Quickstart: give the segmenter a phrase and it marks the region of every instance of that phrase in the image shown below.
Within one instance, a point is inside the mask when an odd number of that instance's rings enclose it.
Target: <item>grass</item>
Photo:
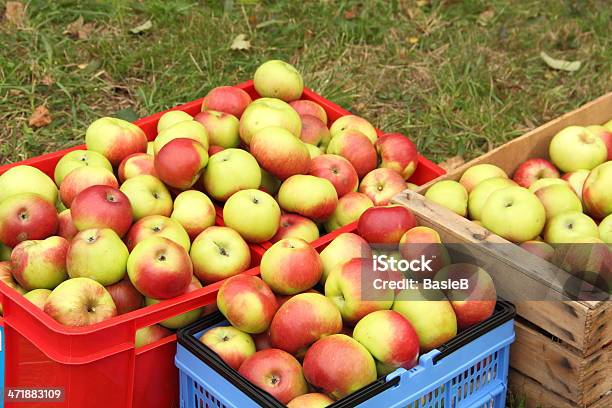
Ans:
[[[302,71],[307,85],[332,100],[365,117],[384,130],[403,132],[416,141],[423,153],[437,162],[458,154],[470,159],[612,89],[612,36],[608,35],[612,12],[606,0],[445,1],[369,0],[279,2],[250,0],[200,1],[114,1],[25,1],[26,19],[20,28],[5,19],[0,22],[0,163],[11,162],[82,143],[85,129],[97,117],[114,114],[143,116],[202,96],[215,85],[238,83],[251,77],[258,64],[270,58],[281,58],[294,64]],[[554,57],[584,62],[578,72],[553,71],[537,55],[544,50]],[[53,119],[49,125],[35,130],[28,125],[28,118],[39,104],[48,107]],[[88,38],[76,39],[64,33],[68,25],[80,17],[94,28]],[[229,47],[238,34],[246,34],[252,48],[236,52]],[[149,19],[153,27],[137,36],[128,31]]]

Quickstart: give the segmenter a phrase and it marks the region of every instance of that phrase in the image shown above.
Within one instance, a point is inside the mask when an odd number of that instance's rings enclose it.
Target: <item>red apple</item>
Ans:
[[[114,284],[106,287],[107,290],[113,299],[119,315],[127,313],[140,308],[143,306],[144,298],[142,294],[136,289],[128,279],[124,279]]]
[[[311,162],[310,155],[304,143],[287,130],[277,126],[270,126],[257,131],[253,136],[250,142],[250,152],[254,156],[261,167],[274,176],[281,180],[284,180],[296,174],[307,174],[309,170]]]
[[[356,191],[359,184],[359,179],[356,171],[353,166],[348,160],[341,156],[330,154],[326,154],[316,157],[311,161],[310,172],[311,175],[327,179],[333,184],[339,198],[351,192]]]
[[[14,247],[22,241],[31,240],[38,240],[47,238],[55,234],[58,228],[59,221],[55,207],[38,194],[32,193],[20,193],[4,199],[0,204],[0,242],[10,247]]]
[[[415,171],[418,164],[418,153],[416,145],[406,136],[398,133],[389,133],[378,138],[375,144],[376,149],[381,158],[381,163],[379,167],[391,169],[401,175],[404,180],[409,179]]]
[[[287,213],[281,215],[279,228],[276,234],[270,240],[270,242],[275,243],[285,238],[300,238],[307,242],[312,242],[319,238],[319,231],[317,226],[311,219],[295,214]]]
[[[268,349],[272,348],[269,331],[265,331],[265,332],[252,335],[256,348],[257,351]]]
[[[325,123],[315,116],[309,115],[301,116],[302,125],[300,139],[305,143],[322,148],[326,148],[331,138],[331,134]]]
[[[113,173],[102,167],[93,167],[85,166],[72,171],[63,179],[59,190],[61,199],[63,203],[67,208],[71,207],[72,202],[77,195],[84,190],[92,186],[99,185],[103,185],[115,188],[120,187]]]
[[[257,352],[250,357],[246,359],[240,367],[239,373],[256,386],[267,392],[282,403],[286,404],[293,399],[308,392],[308,386],[305,380],[300,363],[292,356],[286,352],[278,349],[268,349]]]
[[[358,130],[347,130],[333,136],[326,150],[327,154],[334,154],[339,155],[347,159],[353,166],[357,172],[359,179],[363,177],[377,166],[377,154],[374,146],[369,138]]]
[[[87,129],[85,137],[87,150],[95,151],[105,156],[113,166],[117,166],[126,157],[134,153],[142,152],[146,152],[147,148],[147,138],[143,130],[136,125],[127,121],[118,118],[104,117],[93,122]]]
[[[557,178],[560,176],[559,172],[553,164],[546,160],[541,158],[532,158],[522,163],[516,170],[514,174],[513,179],[516,183],[522,187],[529,188],[532,183],[542,178]]]
[[[307,115],[316,117],[326,125],[328,120],[327,114],[324,108],[317,103],[309,100],[297,100],[289,102],[289,105],[293,107],[298,113],[302,118]]]
[[[182,190],[186,190],[193,186],[200,176],[208,161],[208,154],[207,149],[200,143],[191,139],[181,138],[172,140],[163,146],[155,157],[154,161],[155,167],[160,179],[166,184],[172,187]]]
[[[404,180],[400,174],[389,168],[379,168],[371,171],[363,178],[359,187],[359,191],[367,195],[373,202],[375,206],[387,205],[394,196],[406,189],[406,185]]]
[[[78,231],[74,224],[72,220],[71,213],[70,209],[67,209],[58,214],[58,222],[59,222],[57,234],[58,235],[70,241],[78,232]]]
[[[395,206],[376,207],[368,208],[360,217],[358,223],[358,234],[364,238],[368,243],[385,244],[394,244],[399,243],[404,233],[410,229],[417,226],[416,218],[412,212],[405,207],[393,205]]]
[[[211,89],[204,98],[202,104],[202,111],[211,110],[223,112],[231,114],[238,118],[240,118],[245,109],[252,101],[251,96],[243,90],[239,88],[230,86],[222,86]]]
[[[73,223],[79,231],[92,228],[109,228],[113,230],[120,236],[124,236],[132,224],[132,208],[129,200],[126,195],[116,188],[98,185],[90,187],[84,190],[75,197],[70,210]]]
[[[120,164],[118,170],[119,181],[122,183],[128,179],[140,175],[150,175],[158,177],[154,165],[154,156],[144,153],[135,153],[125,158]]]

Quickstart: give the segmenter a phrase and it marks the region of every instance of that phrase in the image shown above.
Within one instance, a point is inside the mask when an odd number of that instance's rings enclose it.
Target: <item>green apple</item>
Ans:
[[[50,294],[51,294],[51,290],[47,289],[34,289],[24,294],[24,297],[40,309],[43,310],[47,299]]]
[[[191,119],[190,121],[181,121],[170,126],[159,133],[154,141],[154,153],[156,156],[164,145],[171,141],[178,138],[184,138],[191,139],[200,143],[201,143],[205,150],[208,150],[209,146],[209,141],[207,132],[204,126],[200,123]]]
[[[312,159],[323,154],[323,150],[320,148],[314,145],[306,143],[306,148],[307,148],[311,159]]]
[[[481,182],[469,193],[468,202],[468,206],[469,218],[473,220],[480,220],[482,209],[488,198],[493,192],[503,188],[517,185],[515,182],[507,178],[499,177],[495,177],[493,178],[487,179]]]
[[[50,177],[35,167],[24,165],[19,165],[8,170],[0,176],[0,202],[11,196],[22,193],[37,193],[52,205],[55,205],[58,197],[58,188]]]
[[[160,325],[166,328],[176,330],[191,324],[202,316],[203,308],[197,308],[159,322]],[[192,276],[191,281],[184,293],[184,294],[192,292],[202,288],[202,286],[198,279],[194,276]],[[163,301],[147,297],[145,299],[145,305],[148,306],[156,304]]]
[[[582,211],[582,203],[572,188],[562,185],[552,185],[538,189],[535,194],[543,205],[546,212],[546,219],[549,220],[559,214],[570,211]]]
[[[350,192],[339,198],[335,211],[325,223],[325,228],[327,232],[331,232],[335,230],[358,220],[363,212],[374,205],[372,201],[366,194],[358,192]]]
[[[260,65],[255,72],[253,82],[255,88],[259,95],[266,97],[277,98],[288,102],[299,99],[303,92],[304,84],[301,74],[291,65],[281,60],[269,60]]]
[[[257,189],[261,183],[261,174],[259,166],[256,159],[247,151],[235,148],[230,148],[219,152],[210,157],[208,165],[203,176],[203,183],[204,187],[210,196],[215,199],[221,201],[225,201],[233,194],[238,191],[248,189]]]
[[[253,136],[258,130],[271,126],[276,126],[284,128],[299,138],[301,133],[301,120],[299,115],[292,107],[282,100],[273,98],[260,98],[251,103],[243,113],[240,122],[239,132],[241,140],[248,146]]]
[[[480,182],[481,182],[487,179],[496,177],[507,178],[508,177],[505,171],[497,166],[490,164],[479,164],[469,168],[464,172],[459,181],[466,189],[469,194]]]
[[[600,237],[605,243],[612,244],[612,214],[604,218],[599,225],[599,233]]]
[[[320,235],[318,227],[311,219],[295,214],[287,213],[281,215],[280,223],[278,231],[270,241],[274,243],[286,238],[300,238],[307,242],[312,242],[318,239]]]
[[[70,245],[66,239],[55,236],[42,240],[34,240],[24,241],[17,245],[12,251],[11,260],[13,266],[12,272],[15,279],[25,290],[42,289],[53,289],[68,277],[66,269],[66,260],[68,249]]]
[[[135,336],[135,347],[138,348],[151,344],[165,337],[172,335],[171,331],[157,324],[145,327],[144,327],[137,330]]]
[[[112,172],[113,170],[111,163],[101,154],[94,151],[84,150],[76,150],[68,153],[59,160],[55,168],[54,175],[55,182],[59,186],[62,182],[65,176],[73,170],[84,166],[97,167],[102,167]]]
[[[320,255],[323,266],[323,271],[320,282],[324,285],[331,271],[354,258],[371,258],[371,252],[369,244],[361,237],[354,233],[342,233],[336,237],[321,251]]]
[[[140,242],[152,236],[161,236],[169,239],[182,246],[187,251],[189,251],[191,244],[189,236],[181,224],[177,221],[171,218],[159,215],[151,215],[141,219],[132,225],[126,237],[126,243],[129,250],[131,250]]]
[[[432,185],[425,194],[426,198],[443,206],[461,216],[467,216],[468,192],[462,184],[456,181],[450,180],[443,180]]]
[[[239,130],[239,122],[238,118],[231,114],[212,110],[207,110],[199,113],[193,118],[202,124],[206,128],[209,138],[209,144],[226,148],[231,148],[238,147],[240,143]]]
[[[191,240],[195,239],[199,234],[207,228],[215,224],[216,216],[215,206],[207,195],[199,191],[193,190],[189,190],[181,193],[174,199],[174,207],[171,216],[171,218],[181,224],[186,231]]]
[[[140,175],[127,180],[121,185],[120,189],[128,198],[132,207],[133,217],[135,221],[149,215],[159,215],[170,216],[173,208],[173,202],[170,193],[164,184],[156,177],[149,175]]]
[[[537,180],[530,185],[529,189],[532,193],[536,193],[540,188],[546,187],[552,185],[556,185],[569,186],[571,187],[567,181],[563,179],[559,178],[542,178]]]
[[[159,133],[168,128],[180,122],[186,121],[190,121],[194,119],[191,115],[186,112],[179,110],[170,110],[162,115],[159,120],[157,124],[157,132]]]
[[[602,163],[607,159],[607,149],[605,144],[602,139],[586,128],[578,126],[568,126],[555,135],[551,141],[549,147],[549,154],[553,163],[564,172],[570,172],[582,169],[590,170]]]
[[[561,213],[554,217],[548,222],[544,231],[544,237],[545,241],[551,244],[566,243],[572,243],[579,239],[591,237],[592,238],[599,238],[599,232],[597,224],[588,216],[579,211]]]
[[[538,236],[541,232],[544,226],[546,219],[546,215],[545,208],[535,195],[525,188],[517,186],[512,186],[495,191],[490,195],[482,209],[482,216],[481,220],[484,227],[496,234],[512,242],[521,242],[531,240]]]
[[[238,371],[243,361],[255,353],[256,349],[253,339],[249,334],[241,331],[231,326],[218,326],[206,331],[199,339],[202,343],[212,350],[225,362],[231,367]]]
[[[266,241],[273,237],[276,233],[280,224],[280,209],[278,204],[273,197],[262,191],[254,189],[248,189],[239,191],[233,194],[226,202],[223,209],[223,218],[225,225],[237,231],[246,241],[256,243]]]
[[[591,171],[588,170],[581,169],[574,172],[564,174],[562,178],[568,182],[573,190],[574,190],[580,199],[582,200],[582,196],[583,188],[585,182]]]

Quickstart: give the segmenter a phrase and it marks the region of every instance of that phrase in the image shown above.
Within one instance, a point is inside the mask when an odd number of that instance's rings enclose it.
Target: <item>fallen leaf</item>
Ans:
[[[239,34],[234,38],[230,47],[231,50],[249,50],[251,47],[250,41],[246,39],[248,37],[244,34]]]
[[[549,67],[553,69],[566,71],[573,72],[579,70],[582,64],[581,61],[570,61],[552,58],[546,53],[542,51],[540,54],[540,56]]]
[[[80,69],[84,69],[90,64],[86,63],[81,63],[83,64],[79,64],[76,66]]]
[[[143,23],[129,30],[130,34],[139,34],[144,32],[152,28],[152,20],[148,20]]]
[[[429,5],[430,5],[431,1],[429,0],[417,0],[416,3],[417,6],[420,7],[425,7]]]
[[[23,26],[26,18],[25,9],[24,5],[18,1],[10,1],[6,3],[4,17],[9,23],[19,27]]]
[[[9,91],[9,95],[14,96],[18,96],[22,94],[22,91],[18,89],[10,89]]]
[[[81,15],[78,19],[68,25],[63,33],[66,34],[75,39],[83,40],[88,39],[92,32],[94,28],[93,23],[84,23],[83,17]]]
[[[36,108],[30,117],[29,122],[29,126],[38,128],[46,126],[50,124],[52,120],[51,116],[47,108],[43,105]]]
[[[131,122],[133,122],[139,118],[139,116],[133,109],[129,108],[125,108],[118,111],[113,115],[114,117],[125,120]]]
[[[479,25],[484,26],[488,25],[488,24],[493,18],[495,14],[494,10],[490,9],[483,11],[479,16],[478,15],[477,21]]]
[[[344,13],[344,18],[348,20],[351,20],[356,18],[358,14],[358,11],[356,6],[355,6],[350,9],[346,10]]]
[[[45,74],[41,80],[41,83],[46,86],[50,86],[55,82],[51,75],[47,74]]]
[[[418,41],[419,40],[418,37],[411,37],[408,39],[409,43],[414,44],[416,44]]]
[[[454,156],[438,164],[441,167],[448,172],[449,171],[454,169],[464,164],[465,160],[462,156],[458,155],[459,156]]]

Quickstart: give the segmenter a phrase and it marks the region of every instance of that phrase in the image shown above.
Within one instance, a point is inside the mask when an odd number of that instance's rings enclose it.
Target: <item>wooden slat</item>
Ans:
[[[595,402],[612,389],[612,345],[607,347],[588,357],[583,357],[577,350],[558,342],[530,327],[524,322],[517,320],[515,325],[516,339],[511,348],[510,364],[513,369],[533,379],[555,393],[574,402],[580,406],[587,406]]]

